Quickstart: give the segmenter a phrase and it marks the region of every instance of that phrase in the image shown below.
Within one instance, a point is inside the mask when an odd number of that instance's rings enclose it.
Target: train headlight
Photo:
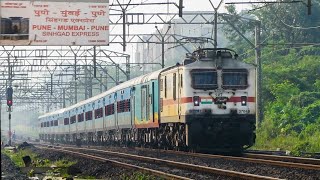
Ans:
[[[246,106],[247,104],[247,96],[241,96],[241,104],[242,106]]]
[[[194,96],[193,98],[194,106],[199,106],[200,102],[200,97],[198,96]]]

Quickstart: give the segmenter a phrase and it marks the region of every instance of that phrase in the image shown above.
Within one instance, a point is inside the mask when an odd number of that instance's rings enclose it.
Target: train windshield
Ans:
[[[195,89],[216,89],[217,87],[217,72],[212,70],[197,70],[191,72],[192,78],[192,87]]]
[[[247,87],[247,80],[248,74],[247,70],[238,69],[236,70],[223,70],[223,83],[222,87],[226,89],[243,89]]]

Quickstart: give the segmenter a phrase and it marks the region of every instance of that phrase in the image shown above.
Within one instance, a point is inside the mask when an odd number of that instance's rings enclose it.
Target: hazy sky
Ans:
[[[159,5],[155,6],[129,6],[127,13],[135,13],[139,12],[144,13],[177,13],[178,11],[177,7],[170,5]],[[183,11],[213,11],[213,9],[209,1],[210,0],[184,0],[184,7]],[[135,25],[129,27],[129,32],[132,34],[144,33],[147,34],[156,33],[155,25]],[[143,3],[174,2],[179,4],[179,0],[132,0],[130,4],[137,3]],[[126,53],[131,54],[131,59],[133,61],[136,44],[128,44]],[[118,26],[116,27],[110,27],[112,34],[122,34],[122,26]],[[122,52],[122,47],[117,44],[110,44],[108,49],[116,51]],[[238,0],[224,0],[220,7],[218,11],[220,13],[226,12],[225,7],[225,2],[234,2]],[[240,11],[249,7],[249,5],[236,5],[237,10]],[[214,6],[217,7],[221,0],[211,0]],[[129,0],[119,0],[119,2],[125,4],[129,2]],[[110,4],[117,4],[117,0],[110,0]],[[117,13],[117,11],[110,11],[110,13]],[[167,18],[170,19],[169,15]],[[161,25],[158,26],[161,28]]]

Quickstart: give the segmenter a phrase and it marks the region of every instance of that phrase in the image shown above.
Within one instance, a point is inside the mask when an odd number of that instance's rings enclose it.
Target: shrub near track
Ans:
[[[62,159],[55,161],[51,161],[48,159],[43,159],[40,157],[30,149],[26,148],[27,149],[22,149],[18,150],[15,152],[11,150],[3,150],[2,153],[3,153],[9,157],[14,163],[17,167],[25,167],[25,165],[22,158],[25,156],[30,156],[30,157],[32,161],[32,165],[30,166],[37,167],[49,167],[53,166],[58,167],[55,171],[55,173],[54,174],[52,170],[48,171],[49,176],[50,175],[54,175],[56,173],[60,174],[60,176],[67,177],[69,176],[66,169],[76,163],[76,161],[70,161],[63,159]],[[28,174],[32,176],[33,173]]]

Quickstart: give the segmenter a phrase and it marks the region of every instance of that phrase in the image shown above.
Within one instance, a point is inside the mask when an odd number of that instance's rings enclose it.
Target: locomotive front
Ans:
[[[184,73],[192,81],[185,81],[184,96],[192,97],[192,103],[188,103],[184,108],[185,116],[185,121],[188,127],[188,146],[196,148],[207,149],[213,149],[219,151],[238,151],[253,145],[255,141],[255,85],[255,75],[256,71],[254,66],[240,61],[236,59],[237,55],[232,50],[223,48],[213,49],[208,48],[195,51],[189,60],[185,60]]]

